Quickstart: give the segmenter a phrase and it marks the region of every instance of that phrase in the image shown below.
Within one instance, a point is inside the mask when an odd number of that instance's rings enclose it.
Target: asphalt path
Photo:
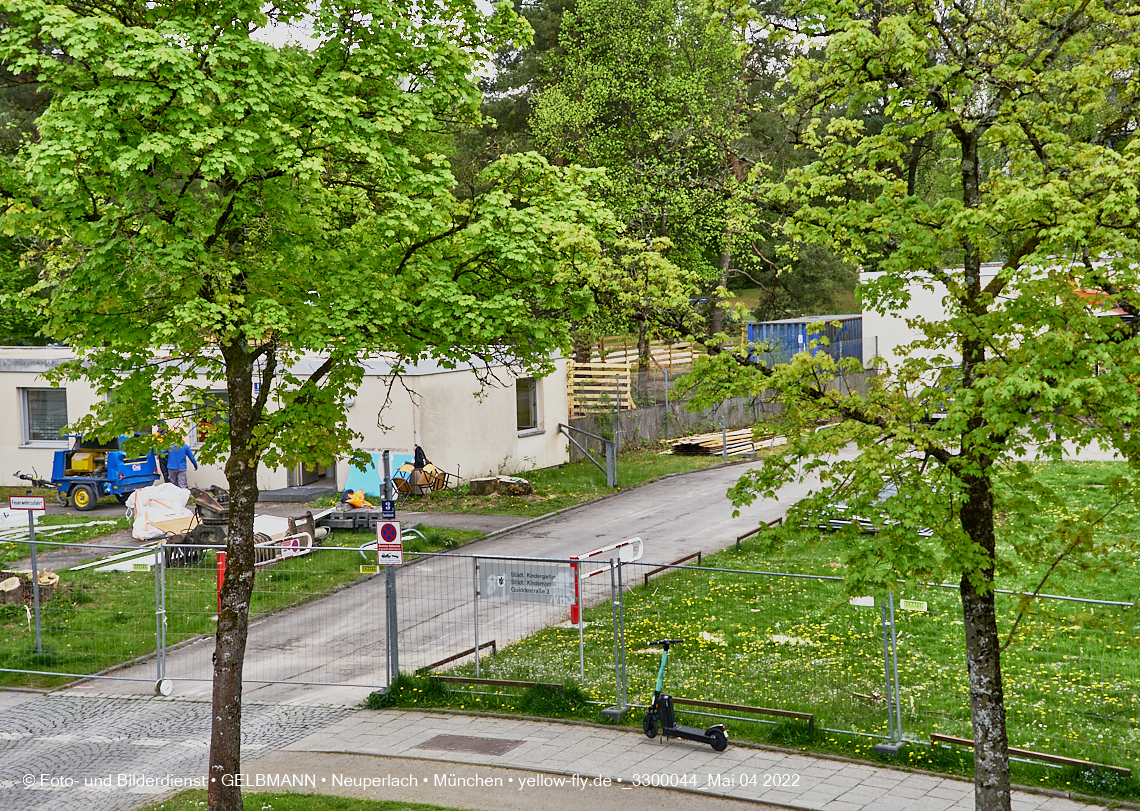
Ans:
[[[475,646],[474,562],[466,555],[564,559],[633,537],[644,540],[642,562],[667,563],[699,551],[709,553],[729,547],[740,534],[782,516],[789,505],[807,493],[810,482],[784,487],[778,500],[758,500],[735,518],[726,491],[754,462],[744,462],[673,476],[501,532],[463,548],[463,557],[433,557],[399,569],[397,579],[401,670],[410,671]],[[252,623],[245,661],[246,696],[251,700],[312,704],[355,704],[385,682],[384,577],[372,577],[330,596]],[[484,600],[478,606],[479,640],[501,646],[568,619],[569,606]],[[213,639],[206,638],[168,653],[166,671],[181,698],[204,698],[209,696]],[[151,691],[156,672],[153,661],[112,674],[118,678],[98,681],[96,691],[107,694],[137,694]],[[587,581],[583,601],[591,605],[609,597],[608,571]],[[570,571],[563,563],[556,571]]]

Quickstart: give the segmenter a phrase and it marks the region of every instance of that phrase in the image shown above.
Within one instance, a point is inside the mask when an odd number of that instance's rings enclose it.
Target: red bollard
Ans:
[[[217,595],[218,613],[220,619],[222,597],[221,596],[222,588],[225,576],[226,562],[226,552],[217,552]]]
[[[573,559],[571,565],[573,571],[574,583],[574,601],[571,606],[570,613],[570,623],[578,626],[580,617],[580,595],[579,591],[580,581],[578,570],[579,565],[577,560]]]

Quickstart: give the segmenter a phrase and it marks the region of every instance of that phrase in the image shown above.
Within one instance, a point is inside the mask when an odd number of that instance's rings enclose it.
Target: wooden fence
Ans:
[[[704,346],[690,342],[670,342],[655,340],[650,342],[650,355],[654,365],[660,368],[691,368],[696,356],[707,352]],[[591,362],[607,364],[626,364],[636,366],[639,354],[637,337],[629,335],[616,335],[601,338],[592,352]],[[733,336],[725,345],[725,349],[739,349],[747,345],[747,326],[743,325],[739,337]]]
[[[631,390],[631,365],[627,363],[577,363],[570,361],[567,365],[567,384],[570,418],[574,419],[592,414],[619,410],[630,410],[635,408]]]

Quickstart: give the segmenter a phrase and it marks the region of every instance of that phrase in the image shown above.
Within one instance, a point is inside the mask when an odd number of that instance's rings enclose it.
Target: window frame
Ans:
[[[516,378],[516,396],[515,400],[516,410],[516,429],[519,436],[525,436],[543,433],[539,411],[538,378]],[[523,426],[519,420],[519,401],[525,384],[529,384],[529,405],[531,424]]]
[[[60,387],[31,387],[18,387],[21,416],[21,447],[36,448],[67,449],[70,445],[69,437],[63,436],[52,439],[32,439],[32,432],[31,407],[29,393],[34,392],[59,392],[63,397],[64,421],[61,429],[65,429],[68,424],[67,407],[67,389]]]

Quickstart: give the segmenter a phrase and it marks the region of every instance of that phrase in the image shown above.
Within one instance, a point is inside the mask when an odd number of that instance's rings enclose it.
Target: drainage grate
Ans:
[[[470,736],[448,735],[438,735],[413,747],[423,749],[493,755],[502,755],[522,744],[525,740],[504,739]]]

